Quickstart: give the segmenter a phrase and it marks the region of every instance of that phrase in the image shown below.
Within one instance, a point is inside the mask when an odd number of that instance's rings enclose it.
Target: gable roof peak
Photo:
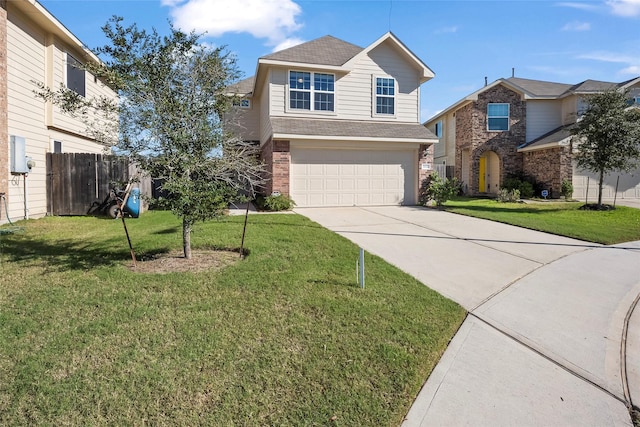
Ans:
[[[335,66],[341,66],[363,50],[363,48],[330,35],[325,36],[261,57],[260,60],[289,62],[326,65]]]

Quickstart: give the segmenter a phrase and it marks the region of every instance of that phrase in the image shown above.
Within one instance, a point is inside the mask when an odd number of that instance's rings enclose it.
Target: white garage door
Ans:
[[[415,182],[414,152],[410,151],[329,150],[296,148],[292,146],[291,155],[291,163],[290,190],[292,198],[298,207],[339,206],[351,206],[415,204]]]
[[[640,199],[640,168],[629,173],[621,172],[614,172],[606,176],[603,185],[603,199],[625,198],[632,199]],[[597,201],[598,189],[598,178],[597,174],[580,170],[574,165],[573,185],[574,189],[573,197],[580,200],[589,200],[593,202]],[[616,197],[616,184],[618,191]],[[589,194],[587,198],[587,186]]]

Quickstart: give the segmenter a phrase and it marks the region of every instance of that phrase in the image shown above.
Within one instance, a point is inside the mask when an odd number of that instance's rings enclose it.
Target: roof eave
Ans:
[[[11,5],[17,8],[21,11],[26,14],[43,28],[57,37],[66,43],[74,47],[85,54],[87,58],[96,63],[101,63],[99,57],[86,47],[87,46],[68,29],[53,15],[48,10],[35,0],[22,0],[20,1],[12,1]]]
[[[394,138],[382,137],[360,136],[339,136],[317,135],[294,134],[290,133],[280,133],[274,132],[272,138],[275,139],[286,139],[290,140],[295,139],[316,140],[335,141],[347,141],[380,142],[397,142],[425,144],[434,144],[438,142],[438,138]]]
[[[309,69],[318,69],[335,71],[348,73],[349,69],[342,66],[329,65],[325,64],[307,63],[303,63],[291,61],[287,61],[271,60],[262,58],[258,60],[258,67],[261,65],[275,66],[286,67],[291,67]]]

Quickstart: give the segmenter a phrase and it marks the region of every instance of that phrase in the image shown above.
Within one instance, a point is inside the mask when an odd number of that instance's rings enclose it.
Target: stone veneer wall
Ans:
[[[563,146],[540,150],[525,152],[523,160],[523,171],[525,175],[532,177],[546,189],[550,190],[550,197],[557,198],[561,197],[561,185],[563,180],[567,180],[571,183],[573,174],[572,167],[571,146]]]
[[[494,151],[500,159],[500,185],[504,180],[506,176],[522,172],[523,165],[522,154],[517,152],[517,147],[526,142],[526,104],[519,94],[502,85],[498,85],[478,95],[478,100],[471,103],[456,111],[456,161],[454,173],[458,179],[462,180],[462,150],[470,148],[470,153],[468,169],[470,182],[466,183],[470,194],[478,194],[479,170],[479,159],[485,151]],[[496,132],[487,130],[487,107],[488,103],[510,103],[510,127],[509,131]]]
[[[268,174],[265,186],[265,194],[268,195],[278,190],[281,194],[290,195],[290,142],[285,140],[271,140],[264,145],[261,151],[261,158],[265,164],[265,168]]]
[[[5,197],[8,197],[8,179],[9,173],[8,169],[9,157],[8,116],[7,112],[8,108],[7,67],[7,9],[6,0],[0,0],[0,193],[5,193]],[[4,204],[0,202],[0,220],[4,215]],[[4,201],[8,204],[8,199]]]

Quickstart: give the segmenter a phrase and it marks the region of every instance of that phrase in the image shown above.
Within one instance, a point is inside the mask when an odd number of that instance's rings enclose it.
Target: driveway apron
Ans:
[[[297,211],[412,275],[430,287],[464,306],[470,313],[421,391],[402,426],[464,425],[632,425],[626,406],[630,396],[640,400],[640,313],[628,311],[640,292],[640,242],[607,247],[512,226],[425,208],[424,207],[306,208]],[[624,324],[629,326],[627,344],[623,345]],[[626,377],[620,372],[626,361]]]

